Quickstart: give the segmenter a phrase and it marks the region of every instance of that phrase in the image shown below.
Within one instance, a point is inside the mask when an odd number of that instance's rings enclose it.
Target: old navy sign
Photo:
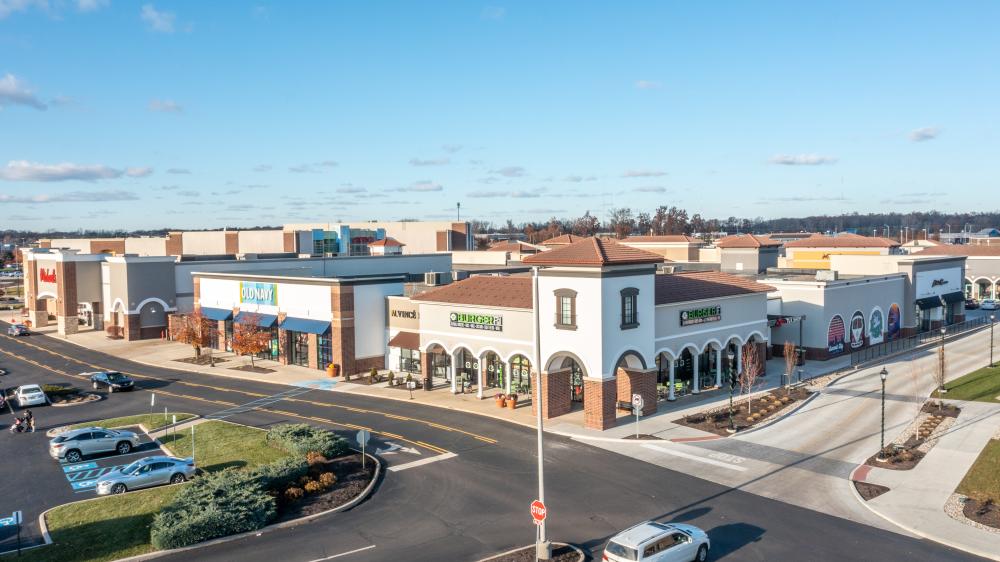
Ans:
[[[41,282],[48,283],[56,283],[57,281],[56,273],[55,269],[46,269],[44,268],[39,270],[39,278]]]
[[[277,285],[272,283],[248,282],[240,282],[240,302],[253,304],[264,305],[277,306]]]
[[[705,307],[697,309],[681,311],[680,316],[680,325],[685,326],[710,322],[721,321],[721,306],[715,306]]]
[[[498,315],[464,313],[452,312],[450,315],[450,325],[453,327],[467,328],[494,331],[502,331],[502,316]]]

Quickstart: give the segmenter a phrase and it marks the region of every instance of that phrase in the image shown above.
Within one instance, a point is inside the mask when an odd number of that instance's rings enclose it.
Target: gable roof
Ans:
[[[642,243],[703,243],[701,239],[685,235],[675,235],[643,235],[627,237],[621,241],[626,244],[631,242]]]
[[[655,304],[659,305],[690,301],[769,292],[774,291],[774,287],[757,282],[750,278],[719,272],[710,271],[706,272],[686,272],[670,274],[660,274],[655,276]]]
[[[531,265],[552,266],[581,266],[598,267],[616,265],[647,264],[664,263],[664,257],[655,253],[632,247],[612,239],[591,237],[583,239],[577,242],[523,258],[522,263]]]
[[[539,251],[545,249],[523,241],[509,240],[503,240],[492,245],[485,251],[497,251],[514,252]]]
[[[942,256],[966,256],[970,257],[985,256],[996,256],[1000,257],[1000,245],[937,245],[925,249],[912,255],[921,256],[939,255]]]
[[[401,247],[406,245],[390,237],[388,237],[383,239],[374,241],[368,244],[369,247],[379,247],[383,246],[388,247]]]
[[[749,248],[778,247],[784,244],[782,241],[772,239],[766,236],[762,236],[751,234],[744,234],[742,235],[731,235],[716,241],[715,245],[720,248]]]
[[[549,246],[568,245],[579,241],[586,238],[571,234],[564,234],[546,240],[541,242],[542,245]]]
[[[854,234],[844,234],[836,236],[831,236],[816,234],[815,235],[797,240],[789,241],[784,244],[786,248],[884,248],[899,247],[900,243],[890,239],[879,237],[871,237]]]
[[[476,305],[528,309],[532,308],[532,291],[531,278],[526,276],[473,276],[462,280],[412,296],[411,300],[467,305]]]

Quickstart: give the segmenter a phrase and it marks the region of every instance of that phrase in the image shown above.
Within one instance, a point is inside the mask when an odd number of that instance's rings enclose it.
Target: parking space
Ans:
[[[163,454],[155,442],[140,431],[138,427],[125,429],[133,431],[140,436],[140,445],[134,448],[132,453],[125,455],[118,455],[114,454],[85,457],[81,462],[75,463],[60,462],[60,467],[67,483],[72,491],[78,494],[95,493],[96,485],[103,477],[136,461],[149,456],[154,456]]]

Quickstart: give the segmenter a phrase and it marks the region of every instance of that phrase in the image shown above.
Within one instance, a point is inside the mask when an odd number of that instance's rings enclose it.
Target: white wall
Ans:
[[[238,231],[238,249],[239,253],[280,253],[284,252],[283,230],[257,230],[255,231]],[[186,239],[187,234],[183,235]]]
[[[225,231],[208,231],[204,232],[186,231],[182,234],[183,254],[200,255],[221,255],[226,254],[225,235]]]
[[[645,362],[646,368],[654,367],[654,337],[656,326],[654,274],[648,270],[643,274],[624,277],[611,277],[603,278],[601,321],[603,328],[603,344],[600,373],[605,377],[613,377],[616,362],[625,351],[636,351]],[[638,327],[624,330],[621,327],[621,290],[632,287],[638,289],[637,310]]]
[[[506,265],[508,253],[499,251],[451,251],[453,264],[483,265]]]
[[[328,284],[309,284],[277,283],[277,306],[240,303],[240,279],[217,279],[202,277],[200,284],[200,304],[204,307],[227,309],[238,307],[241,311],[245,311],[276,315],[281,312],[293,317],[327,321],[331,321],[331,290]]]
[[[356,285],[353,289],[354,293],[355,356],[361,358],[384,355],[387,349],[386,322],[386,297],[393,295],[403,295],[404,287],[402,282],[392,283]]]
[[[417,301],[412,301],[419,306],[420,324],[420,346],[425,350],[433,343],[439,344],[451,353],[460,346],[466,348],[478,357],[488,350],[494,351],[505,361],[518,352],[533,362],[532,345],[532,315],[531,310]],[[502,315],[503,327],[502,331],[489,331],[472,328],[454,327],[450,326],[450,316],[451,312]]]
[[[125,254],[135,254],[141,256],[162,256],[166,255],[166,238],[162,237],[129,237],[125,239]]]
[[[767,293],[751,293],[753,294],[667,304],[656,307],[656,352],[666,351],[676,358],[686,346],[693,344],[700,351],[710,342],[725,345],[734,335],[745,343],[755,332],[762,338],[768,338],[767,310],[768,306]],[[721,317],[720,321],[681,326],[681,312],[711,306],[721,306]]]

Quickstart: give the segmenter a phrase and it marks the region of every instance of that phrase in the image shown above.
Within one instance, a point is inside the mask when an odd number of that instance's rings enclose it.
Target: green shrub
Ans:
[[[304,489],[306,493],[314,494],[323,491],[323,486],[318,482],[314,481],[310,481],[304,485]]]
[[[333,486],[336,482],[336,476],[331,472],[324,472],[319,476],[318,482],[325,488],[329,488]]]
[[[252,471],[262,486],[268,489],[281,489],[298,480],[308,472],[309,466],[304,459],[295,457],[286,457],[276,461],[259,466]]]
[[[290,487],[284,491],[284,495],[285,499],[290,502],[295,502],[300,500],[304,497],[304,492],[302,488],[296,487]]]
[[[327,458],[335,458],[344,454],[348,451],[348,444],[346,440],[331,432],[313,427],[307,424],[283,424],[272,427],[267,434],[267,441],[293,454],[304,457],[308,452],[317,452]]]
[[[78,393],[79,389],[69,386],[46,384],[41,386],[44,393],[51,397],[56,397],[72,395]]]
[[[150,533],[152,545],[158,549],[178,548],[215,538],[259,529],[265,526],[276,515],[276,505],[273,497],[269,495],[253,472],[230,469],[218,473],[208,474],[182,487],[171,503],[167,505],[154,517]]]

